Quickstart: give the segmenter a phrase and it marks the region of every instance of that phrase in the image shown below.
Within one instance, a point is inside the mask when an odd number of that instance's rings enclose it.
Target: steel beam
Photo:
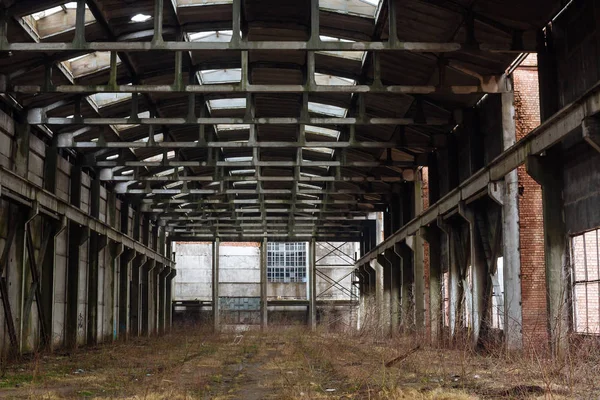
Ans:
[[[524,49],[516,50],[506,47],[484,44],[478,45],[474,48],[460,43],[412,42],[403,41],[385,42],[368,42],[364,41],[348,42],[329,42],[312,39],[308,42],[302,41],[253,41],[209,42],[165,41],[159,43],[143,41],[131,42],[118,41],[110,42],[85,42],[71,43],[39,42],[35,43],[23,42],[16,42],[10,43],[5,39],[0,41],[0,51],[25,52],[49,52],[53,53],[68,52],[93,52],[97,51],[104,52],[110,51],[119,52],[166,52],[221,51],[270,51],[274,52],[285,51],[354,51],[363,52],[367,51],[382,52],[448,53],[464,50],[472,51],[477,50],[494,53],[512,53],[535,52],[535,49]]]

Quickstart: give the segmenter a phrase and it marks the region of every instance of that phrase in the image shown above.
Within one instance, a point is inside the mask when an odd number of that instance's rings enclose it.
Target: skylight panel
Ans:
[[[315,73],[315,80],[318,85],[335,86],[352,86],[356,85],[356,81],[352,79],[333,75],[329,75],[320,73]]]
[[[38,40],[74,29],[76,24],[76,17],[77,2],[66,2],[66,3],[38,12],[22,17],[22,21],[31,28],[31,33],[37,36]],[[86,25],[96,21],[86,5],[85,22]]]
[[[234,83],[241,82],[241,68],[234,68],[230,69],[222,69],[204,70],[198,72],[198,78],[202,84],[213,84]]]
[[[126,124],[122,125],[115,125],[114,127],[117,131],[121,131],[133,128],[139,126],[139,124]],[[138,118],[149,118],[150,116],[149,110],[144,112],[138,113]],[[145,138],[146,142],[149,138]]]
[[[252,175],[256,173],[256,170],[254,169],[237,169],[239,170],[234,170],[230,171],[230,175],[233,176],[238,175]]]
[[[217,124],[216,127],[217,132],[229,131],[240,130],[246,130],[250,128],[250,124]]]
[[[381,4],[381,0],[319,0],[319,5],[321,9],[347,15],[354,15],[362,17],[375,18],[380,10]]]
[[[333,155],[334,152],[333,149],[325,147],[312,147],[308,148],[303,148],[304,151],[310,151],[325,154],[329,155]]]
[[[246,108],[246,98],[233,98],[231,99],[217,99],[208,101],[208,105],[210,110],[232,109],[241,109]]]
[[[313,102],[308,102],[308,110],[311,112],[330,116],[339,117],[345,117],[347,113],[347,109],[340,107],[335,106],[326,104]]]
[[[141,161],[148,162],[159,162],[163,160],[163,154],[161,153],[144,159]],[[175,151],[169,151],[167,154],[167,159],[171,159],[175,158]]]
[[[340,131],[327,128],[319,127],[310,125],[306,125],[305,128],[305,132],[313,134],[318,135],[329,137],[338,140],[340,133]]]
[[[101,71],[110,68],[110,52],[95,52],[76,57],[62,62],[63,67],[68,71],[71,77],[75,79]],[[117,55],[117,66],[122,62]]]
[[[225,4],[232,4],[234,0],[176,0],[177,7],[184,7],[203,6],[207,6]]]
[[[137,14],[133,16],[132,16],[130,21],[134,23],[142,23],[152,19],[152,16],[145,14]]]
[[[89,96],[89,99],[99,108],[101,108],[131,99],[132,95],[131,93],[106,93],[97,93]]]
[[[364,59],[366,52],[362,51],[319,51],[318,53],[352,60],[361,61]],[[355,41],[346,39],[327,36],[321,35],[320,37],[321,41],[326,42],[351,43]]]
[[[220,31],[217,30],[213,31],[206,31],[202,32],[188,33],[188,40],[192,42],[218,42],[229,43],[232,38],[232,31],[228,30]]]
[[[237,157],[226,157],[223,159],[227,162],[248,162],[252,161],[252,157],[250,156],[241,156]]]
[[[159,172],[155,173],[154,176],[159,177],[168,176],[166,175],[171,175],[178,171],[180,167],[176,167],[178,168],[173,168],[169,169]]]

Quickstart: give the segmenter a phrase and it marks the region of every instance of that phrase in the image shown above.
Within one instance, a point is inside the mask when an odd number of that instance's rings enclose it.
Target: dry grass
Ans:
[[[598,398],[598,349],[597,343],[589,343],[586,353],[578,346],[578,352],[563,360],[555,360],[534,354],[519,358],[503,354],[483,355],[473,353],[468,346],[442,350],[424,346],[393,367],[385,367],[386,362],[409,351],[423,341],[407,337],[391,339],[365,333],[352,335],[327,332],[310,333],[300,327],[287,329],[275,328],[263,333],[252,331],[243,334],[229,333],[214,335],[202,329],[188,327],[161,338],[139,339],[66,353],[40,354],[4,367],[0,380],[0,398],[43,399],[81,398],[104,399],[245,399],[457,399]]]

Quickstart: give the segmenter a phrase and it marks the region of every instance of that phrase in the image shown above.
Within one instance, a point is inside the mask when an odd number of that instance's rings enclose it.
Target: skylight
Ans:
[[[329,75],[320,73],[315,73],[315,80],[318,85],[337,86],[351,86],[356,85],[356,81],[352,79],[348,78],[341,77],[333,75]]]
[[[318,135],[329,137],[334,139],[337,141],[339,137],[340,133],[340,131],[334,130],[332,129],[319,127],[310,125],[306,125],[305,128],[305,132]]]
[[[232,83],[236,83],[241,81],[241,68],[234,68],[232,69],[224,69],[204,70],[198,72],[198,78],[202,84],[213,84]]]
[[[74,29],[76,24],[76,16],[77,2],[66,2],[66,3],[38,12],[22,17],[23,22],[31,28],[31,33],[36,34],[38,40]],[[85,22],[86,25],[96,21],[86,5]]]
[[[178,171],[180,167],[176,167],[178,168],[173,168],[169,169],[159,172],[155,173],[154,176],[159,177],[168,176],[166,175],[171,175]]]
[[[114,127],[117,131],[121,131],[133,128],[139,126],[139,124],[127,124],[123,125],[115,125]],[[149,118],[150,114],[148,110],[144,112],[138,113],[138,118]],[[146,140],[147,142],[147,138],[145,138]]]
[[[319,0],[319,5],[321,9],[338,13],[343,14],[360,16],[362,17],[375,18],[380,10],[381,0],[346,0],[342,1],[338,0]]]
[[[102,108],[114,104],[131,99],[132,95],[131,93],[106,93],[97,93],[89,96],[89,98],[98,108]]]
[[[246,130],[250,128],[250,125],[246,124],[217,124],[215,129],[219,132],[225,131],[242,130]]]
[[[117,154],[113,155],[111,155],[106,157],[106,160],[115,160],[119,158],[119,155]]]
[[[317,53],[348,59],[359,61],[362,61],[366,53],[367,52],[361,51],[321,51]],[[320,37],[321,41],[325,42],[329,42],[350,43],[355,41],[345,39],[321,35]]]
[[[131,17],[131,22],[136,23],[142,23],[147,21],[151,19],[152,17],[152,16],[144,14],[137,14]]]
[[[142,160],[142,161],[147,162],[159,162],[163,160],[163,155],[162,153],[154,156],[148,157]],[[175,151],[169,151],[167,154],[167,159],[171,159],[175,158]]]
[[[239,170],[234,170],[230,171],[230,175],[234,176],[235,175],[250,175],[255,174],[256,170],[254,169],[237,169]]]
[[[248,162],[252,161],[252,157],[250,156],[241,156],[239,157],[225,157],[224,161],[225,160],[227,162]]]
[[[303,151],[309,151],[326,154],[329,155],[333,155],[334,151],[330,148],[324,147],[312,147],[308,148],[303,148]]]
[[[232,37],[232,31],[228,30],[220,31],[216,30],[214,31],[206,31],[202,32],[188,33],[188,40],[192,42],[223,42],[227,43],[231,41]]]
[[[177,7],[181,7],[202,6],[218,5],[223,4],[232,4],[234,0],[176,0]]]
[[[95,73],[110,68],[110,52],[95,52],[76,57],[70,59],[62,62],[62,65],[74,79]],[[121,64],[121,60],[117,57],[117,65]]]
[[[312,102],[308,102],[308,110],[311,112],[330,116],[339,117],[345,117],[347,113],[347,109],[331,105],[320,103]]]
[[[241,109],[246,108],[246,98],[234,98],[232,99],[223,99],[209,100],[208,105],[210,110],[231,109]]]

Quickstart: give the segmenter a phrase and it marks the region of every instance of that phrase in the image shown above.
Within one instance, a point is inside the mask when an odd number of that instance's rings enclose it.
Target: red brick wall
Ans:
[[[520,195],[519,200],[521,268],[522,302],[523,324],[523,335],[525,347],[537,347],[541,344],[547,343],[547,333],[546,322],[547,318],[544,250],[542,197],[541,187],[527,174],[525,166],[520,166],[518,171]],[[539,89],[537,66],[537,59],[535,55],[530,55],[514,73],[516,133],[519,140],[540,124]]]

